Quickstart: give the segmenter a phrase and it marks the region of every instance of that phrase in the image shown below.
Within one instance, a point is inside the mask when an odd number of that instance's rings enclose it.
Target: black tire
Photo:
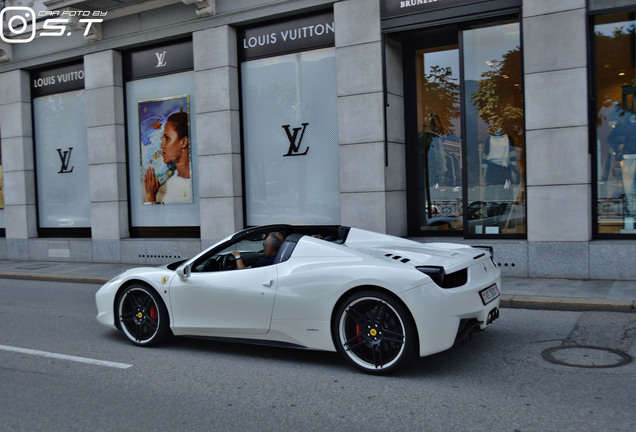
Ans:
[[[119,327],[130,342],[139,346],[155,346],[165,341],[170,333],[168,312],[161,298],[149,287],[139,284],[135,284],[125,288],[118,298],[116,306],[116,315]]]
[[[376,291],[363,291],[352,294],[344,300],[335,313],[332,324],[332,332],[336,348],[347,360],[357,368],[367,373],[374,374],[387,374],[406,367],[416,354],[418,349],[418,344],[415,326],[408,310],[398,301],[386,294]]]

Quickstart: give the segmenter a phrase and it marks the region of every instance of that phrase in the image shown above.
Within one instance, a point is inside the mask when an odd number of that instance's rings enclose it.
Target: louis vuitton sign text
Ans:
[[[246,60],[307,50],[330,46],[333,46],[335,39],[335,26],[332,11],[309,16],[243,29],[239,34],[239,53],[242,60]]]
[[[83,63],[77,63],[75,64],[53,68],[45,70],[35,71],[31,73],[31,91],[32,97],[37,97],[76,90],[80,90],[84,88],[84,72]]]

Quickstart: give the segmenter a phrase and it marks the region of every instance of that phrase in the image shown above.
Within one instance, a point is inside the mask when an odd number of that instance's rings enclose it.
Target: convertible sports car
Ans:
[[[498,316],[501,276],[492,259],[492,249],[445,243],[423,243],[349,227],[271,225],[243,230],[221,241],[193,258],[158,268],[148,267],[129,270],[105,284],[96,294],[99,323],[122,331],[126,338],[136,345],[147,346],[158,344],[171,335],[217,338],[340,352],[353,365],[368,373],[386,373],[403,367],[416,355],[425,356],[446,350],[457,341],[489,326]],[[285,238],[273,260],[274,264],[238,270],[233,252],[237,250],[246,267],[265,257],[264,241],[271,232],[281,233]]]

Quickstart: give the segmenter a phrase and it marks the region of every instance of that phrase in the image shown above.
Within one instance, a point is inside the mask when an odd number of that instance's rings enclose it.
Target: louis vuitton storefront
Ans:
[[[636,279],[632,258],[635,250],[631,124],[634,90],[633,3],[626,0],[571,0],[560,2],[527,0],[316,0],[235,2],[230,0],[176,1],[111,4],[102,21],[87,28],[70,23],[65,37],[42,37],[45,17],[58,12],[34,1],[35,39],[5,30],[0,47],[0,132],[2,151],[4,209],[0,209],[1,258],[160,264],[189,256],[245,226],[275,223],[349,225],[429,242],[441,240],[494,245],[498,264],[507,276]],[[81,11],[87,2],[76,0],[71,7]]]
[[[340,223],[340,200],[337,97],[336,78],[335,29],[333,11],[244,28],[239,35],[239,47],[245,188],[245,221],[248,226],[281,223],[336,225]]]

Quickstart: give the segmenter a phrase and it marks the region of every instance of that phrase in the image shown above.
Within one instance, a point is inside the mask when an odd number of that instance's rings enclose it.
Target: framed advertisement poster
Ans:
[[[142,201],[144,205],[159,204],[184,204],[193,203],[191,134],[190,129],[190,107],[188,95],[171,97],[138,102],[139,125],[140,161],[140,179],[142,186]]]

